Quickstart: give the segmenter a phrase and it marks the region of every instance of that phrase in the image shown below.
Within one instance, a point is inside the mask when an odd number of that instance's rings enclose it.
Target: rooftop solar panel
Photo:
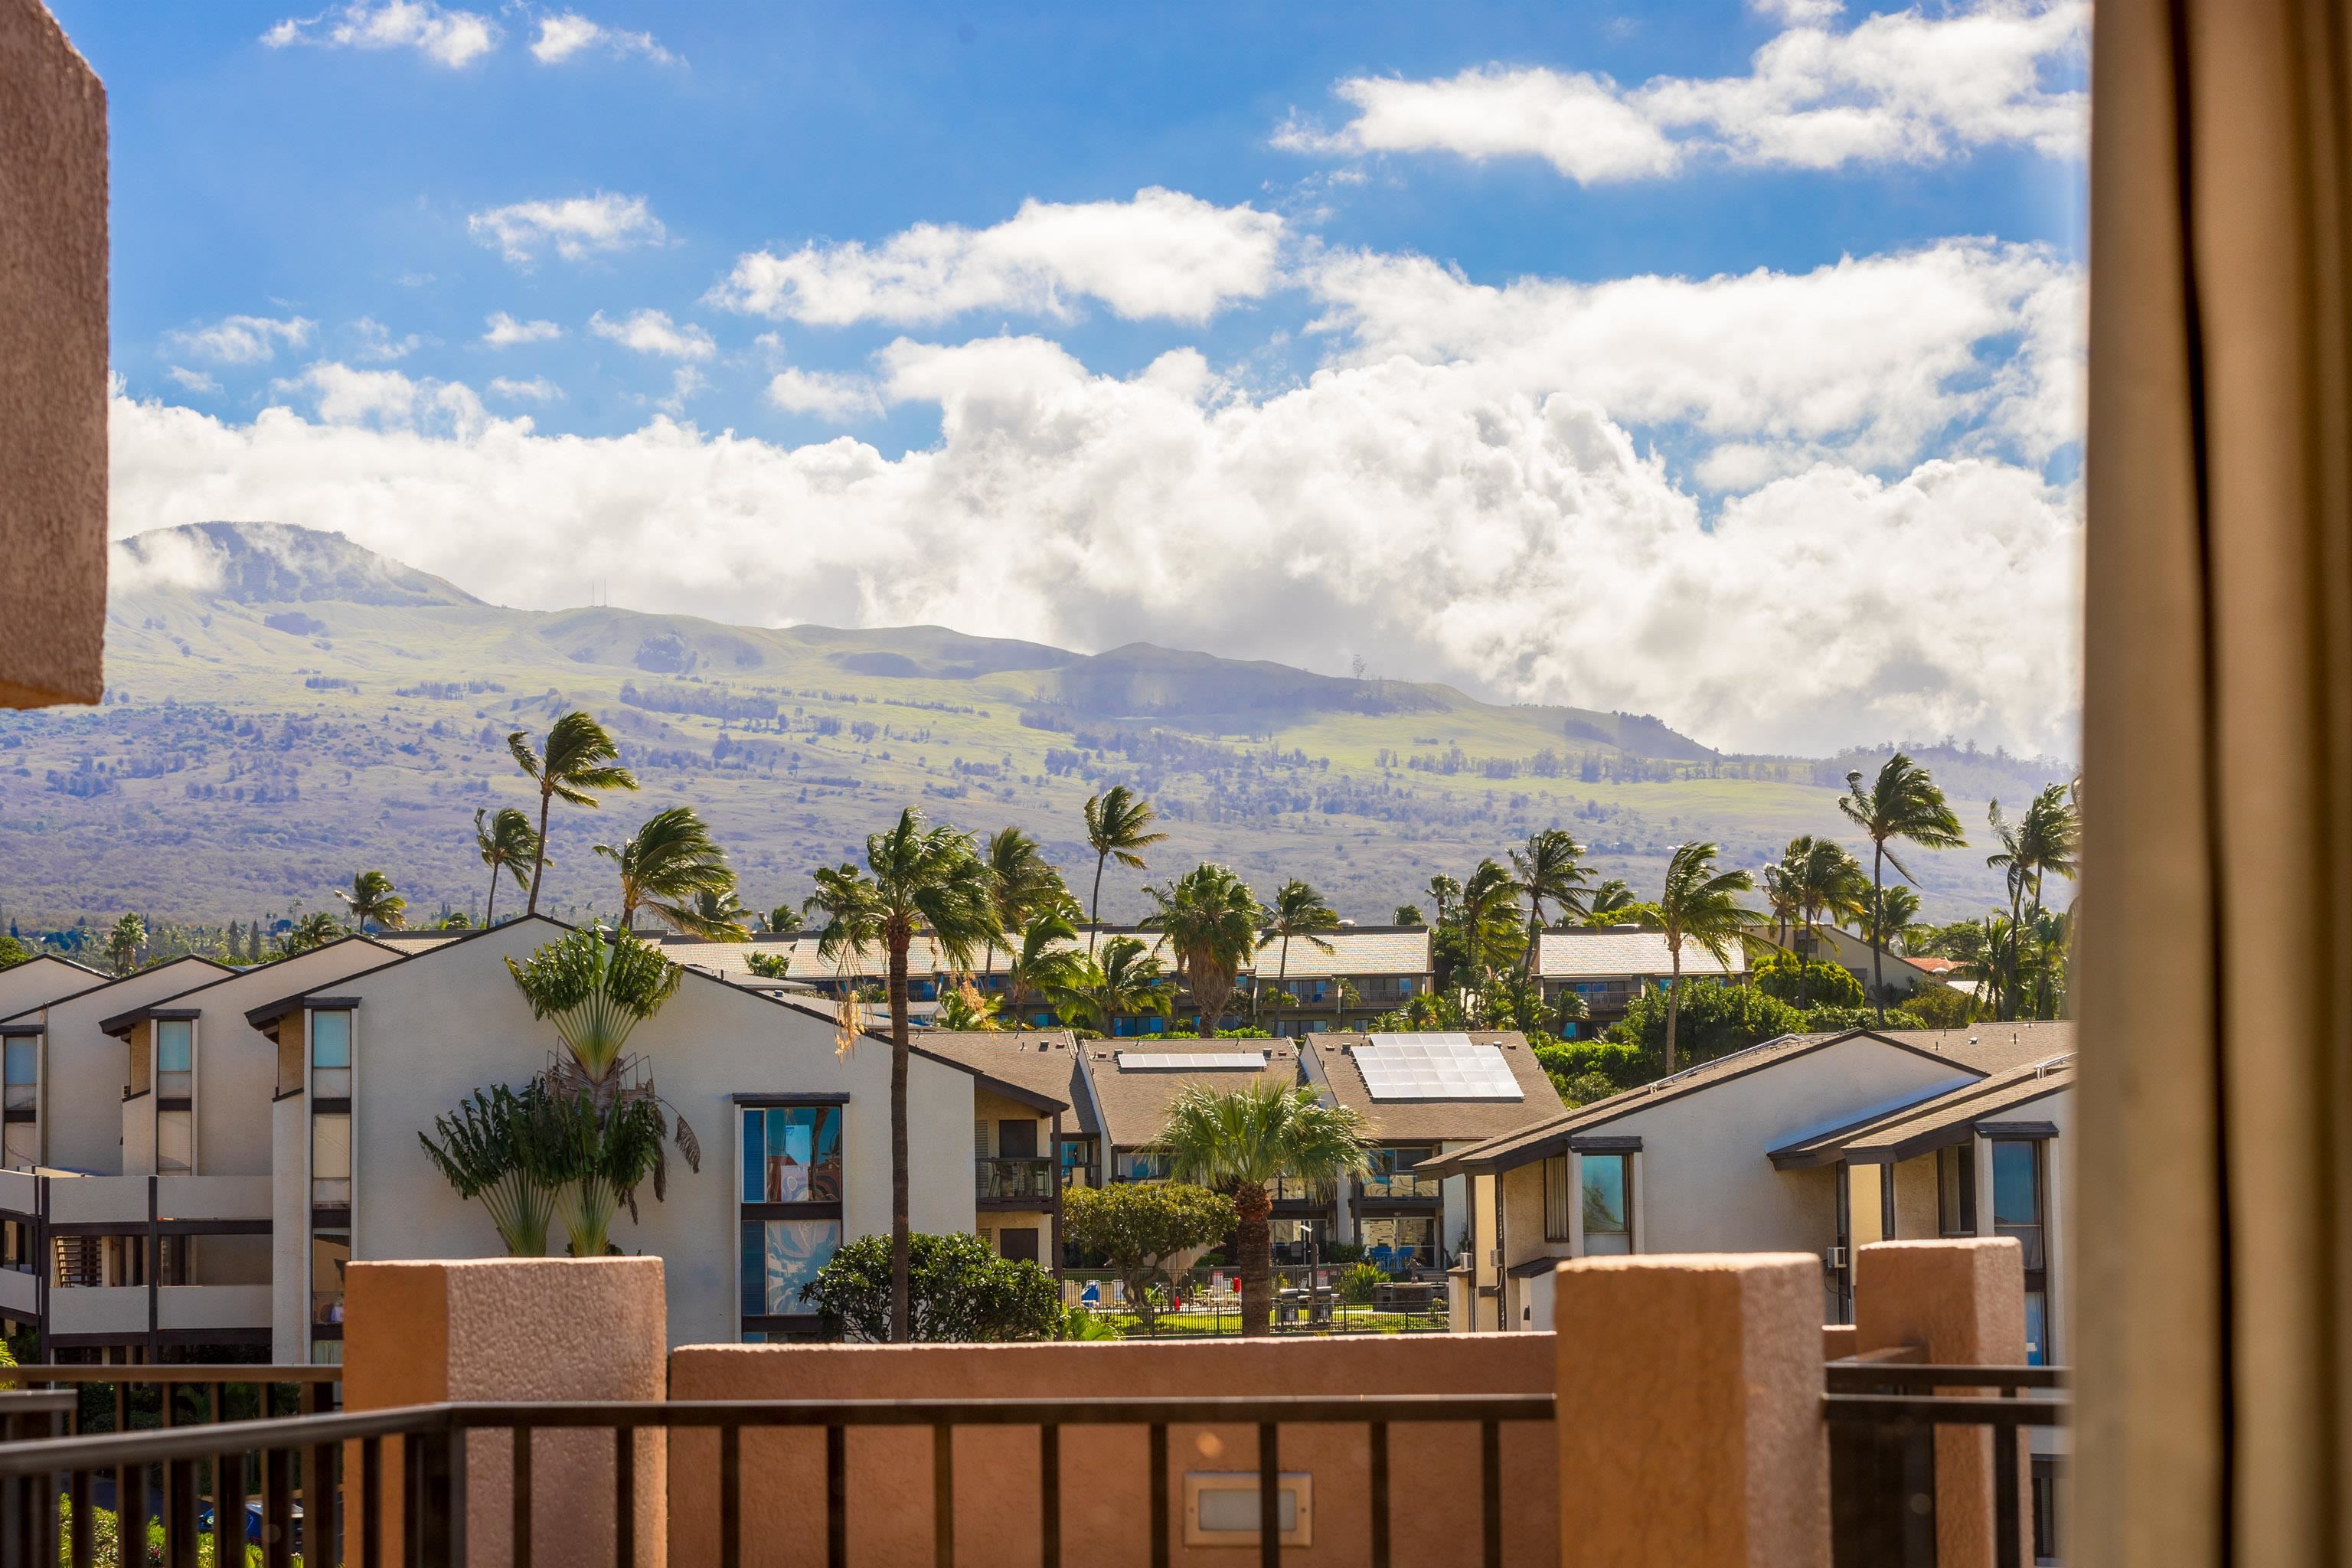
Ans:
[[[1353,1058],[1374,1100],[1440,1100],[1520,1101],[1525,1096],[1498,1046],[1473,1041],[1465,1034],[1434,1033],[1409,1035],[1373,1035],[1355,1049]]]
[[[1219,1052],[1173,1053],[1119,1052],[1116,1058],[1120,1069],[1246,1070],[1254,1072],[1263,1070],[1267,1059],[1264,1051],[1224,1051]]]

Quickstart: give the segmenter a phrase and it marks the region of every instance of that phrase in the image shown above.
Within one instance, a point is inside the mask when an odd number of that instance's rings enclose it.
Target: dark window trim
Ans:
[[[779,1203],[759,1202],[745,1202],[739,1205],[740,1220],[747,1221],[839,1219],[843,1217],[844,1204],[835,1200]]]
[[[314,1101],[312,1107],[314,1115],[351,1115],[352,1100],[347,1097],[338,1098],[322,1098]]]
[[[2045,1142],[2059,1137],[2059,1131],[2053,1123],[2043,1121],[2028,1121],[2013,1122],[1985,1121],[1975,1124],[1976,1135],[1988,1140],[2005,1142]]]
[[[303,1096],[306,1091],[304,1088],[299,1086],[292,1089],[274,1092],[272,1098],[273,1105],[286,1100]]]
[[[315,1322],[310,1325],[310,1337],[314,1342],[322,1341],[341,1342],[344,1336],[344,1323]]]
[[[0,1121],[12,1123],[37,1121],[38,1113],[37,1107],[27,1106],[7,1107],[4,1111],[0,1111]]]
[[[802,1314],[744,1316],[740,1318],[741,1332],[799,1333],[817,1329],[819,1332],[809,1337],[821,1337],[822,1316],[816,1313]]]
[[[157,1108],[159,1111],[191,1111],[193,1108],[193,1098],[166,1098],[157,1100]]]
[[[1643,1140],[1638,1136],[1572,1136],[1567,1142],[1567,1151],[1580,1155],[1589,1154],[1601,1155],[1634,1154],[1643,1152]]]
[[[268,1218],[216,1219],[158,1219],[154,1227],[157,1234],[166,1236],[184,1236],[270,1235],[274,1229],[273,1221]]]
[[[846,1092],[818,1092],[780,1093],[759,1091],[739,1091],[730,1096],[731,1102],[740,1107],[766,1109],[785,1108],[800,1105],[839,1105],[847,1103],[852,1097]]]
[[[320,1231],[347,1235],[351,1229],[351,1209],[347,1206],[313,1206],[310,1210],[310,1228],[314,1234]]]

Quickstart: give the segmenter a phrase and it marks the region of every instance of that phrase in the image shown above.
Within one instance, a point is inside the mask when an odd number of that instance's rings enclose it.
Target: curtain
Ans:
[[[103,88],[39,0],[0,0],[0,709],[98,700],[101,695],[107,566],[108,267],[106,121]]]
[[[2093,48],[2090,383],[2086,460],[2085,862],[2080,944],[2083,1117],[2074,1243],[2083,1321],[2070,1557],[2080,1563],[2302,1565],[2352,1561],[2352,1386],[2347,1377],[2352,1193],[2352,540],[2347,328],[2347,4],[2336,0],[2099,0]]]

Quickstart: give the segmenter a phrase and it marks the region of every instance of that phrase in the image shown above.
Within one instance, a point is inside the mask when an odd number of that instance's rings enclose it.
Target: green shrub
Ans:
[[[1339,1294],[1341,1300],[1351,1304],[1367,1304],[1373,1300],[1377,1289],[1387,1282],[1390,1277],[1381,1269],[1372,1264],[1359,1262],[1350,1267],[1341,1278],[1339,1287]]]
[[[1769,954],[1754,969],[1754,984],[1769,996],[1797,1005],[1801,989],[1805,1005],[1835,1007],[1860,1006],[1865,999],[1861,983],[1842,965],[1815,960],[1800,965],[1792,954],[1778,952]]]
[[[909,1241],[911,1338],[916,1341],[964,1342],[1054,1339],[1065,1333],[1065,1315],[1055,1281],[1037,1263],[998,1258],[977,1235],[956,1233],[946,1235],[915,1234]],[[875,1234],[844,1244],[802,1292],[802,1299],[818,1309],[832,1331],[863,1342],[887,1342],[891,1291],[890,1237]]]
[[[1785,1035],[1804,1031],[1805,1016],[1795,1008],[1757,988],[1714,984],[1685,985],[1678,1026],[1678,1067],[1688,1067]],[[1663,991],[1645,991],[1632,1002],[1625,1019],[1610,1029],[1607,1038],[1612,1043],[1637,1047],[1643,1059],[1642,1083],[1661,1076],[1668,1000]],[[1619,1087],[1634,1087],[1620,1080]]]
[[[1943,983],[1929,981],[1902,1002],[1902,1011],[1919,1018],[1923,1027],[1952,1030],[1968,1026],[1979,1019],[1981,1010],[1974,995]]]

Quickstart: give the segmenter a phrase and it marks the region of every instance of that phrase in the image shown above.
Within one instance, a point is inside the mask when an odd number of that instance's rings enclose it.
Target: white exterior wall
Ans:
[[[108,977],[52,958],[36,958],[0,971],[0,1019],[10,1018],[81,991],[104,984]]]
[[[646,1056],[657,1088],[699,1135],[705,1163],[696,1174],[671,1148],[667,1202],[654,1203],[649,1182],[638,1194],[640,1222],[617,1217],[613,1238],[624,1250],[665,1258],[672,1343],[730,1342],[738,1338],[738,1193],[734,1093],[844,1092],[844,1238],[888,1231],[890,1220],[889,1046],[868,1038],[837,1058],[831,1022],[690,971],[674,996],[631,1037],[630,1052]],[[479,1086],[523,1082],[562,1048],[551,1025],[535,1021],[504,965],[562,934],[547,921],[519,921],[383,970],[334,984],[333,994],[359,999],[353,1057],[353,1258],[371,1259],[499,1256],[502,1247],[484,1209],[459,1199],[428,1161],[417,1135]],[[919,1232],[975,1231],[975,1195],[971,1145],[974,1097],[971,1074],[918,1056],[909,1071],[911,1224]],[[279,1163],[280,1226],[285,1226],[283,1187],[294,1184],[298,1221],[291,1232],[307,1259],[307,1106],[299,1107],[300,1158]],[[302,1318],[289,1322],[281,1288],[277,1322],[301,1336]]]
[[[350,974],[392,962],[398,954],[370,941],[351,939],[275,963],[189,995],[176,1005],[202,1011],[196,1032],[195,1064],[196,1170],[199,1174],[269,1175],[274,1168],[273,1120],[263,1113],[276,1093],[277,1046],[245,1021],[246,1012],[304,990],[317,991]]]
[[[312,1359],[308,1332],[308,1099],[297,1094],[269,1105],[268,1120],[273,1149],[270,1325],[272,1329],[272,1361],[278,1364],[306,1364]]]
[[[124,1042],[101,1033],[101,1020],[152,1005],[226,974],[226,969],[198,961],[182,960],[71,997],[47,1007],[40,1073],[40,1124],[46,1164],[96,1174],[120,1174],[123,1170],[123,1089],[128,1082],[128,1050]]]

